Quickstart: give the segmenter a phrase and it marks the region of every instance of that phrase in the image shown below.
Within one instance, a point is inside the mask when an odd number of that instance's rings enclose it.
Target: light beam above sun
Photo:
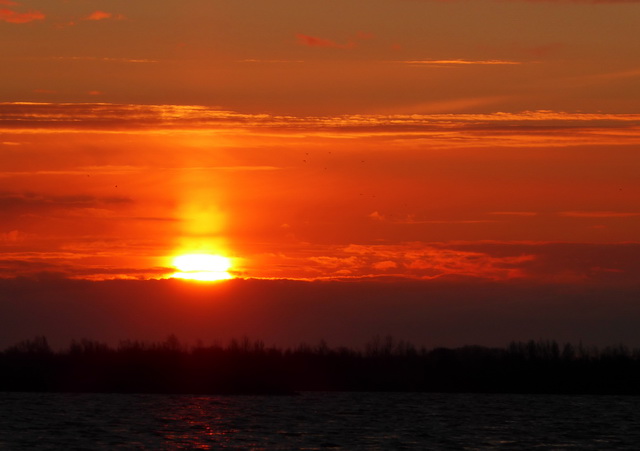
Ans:
[[[173,258],[173,266],[179,271],[170,276],[173,278],[198,281],[214,281],[231,279],[232,275],[227,271],[232,267],[230,259],[219,255],[205,254],[185,254]]]

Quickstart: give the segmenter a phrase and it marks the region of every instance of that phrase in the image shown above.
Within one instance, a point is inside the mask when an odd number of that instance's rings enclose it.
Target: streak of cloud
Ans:
[[[101,123],[104,127],[121,122],[132,122],[134,126],[139,125],[137,120],[160,127],[174,127],[178,126],[201,127],[219,126],[224,123],[235,125],[302,128],[355,129],[361,128],[387,130],[395,128],[409,130],[444,128],[451,129],[454,123],[460,128],[471,126],[475,129],[506,126],[510,128],[517,126],[558,126],[564,124],[593,126],[640,126],[640,114],[590,113],[576,113],[548,110],[541,110],[517,112],[422,114],[366,114],[331,116],[283,116],[264,114],[245,114],[217,108],[198,105],[140,105],[101,103],[0,102],[0,126],[26,126],[54,124],[59,127],[68,121],[82,129],[85,122],[98,127]]]
[[[236,62],[242,63],[246,63],[267,64],[281,64],[294,63],[298,64],[300,63],[304,63],[304,61],[302,60],[286,60],[266,59],[243,59]]]
[[[255,133],[286,137],[304,130],[320,137],[344,140],[376,138],[417,143],[427,139],[430,146],[465,146],[472,142],[474,146],[510,146],[527,147],[551,144],[561,146],[573,146],[585,144],[619,144],[622,136],[628,146],[640,142],[640,114],[567,113],[560,111],[543,110],[514,113],[469,114],[465,113],[433,114],[383,114],[327,116],[283,116],[264,114],[247,114],[197,105],[139,105],[96,103],[50,103],[0,102],[0,131],[25,130],[47,133],[90,132],[101,133],[117,131],[133,133],[200,132],[205,133],[215,129],[217,133],[237,133],[237,129],[253,129]]]
[[[19,24],[23,24],[39,20],[45,20],[45,14],[39,11],[18,12],[11,9],[0,9],[0,20],[8,23]],[[17,6],[18,4],[14,2],[4,2],[0,4],[7,6]]]
[[[38,193],[24,192],[0,192],[0,206],[1,216],[19,214],[36,214],[42,211],[49,211],[59,209],[89,209],[104,205],[115,204],[123,204],[132,203],[131,199],[120,197],[98,197],[86,195],[79,195],[55,196]]]
[[[621,218],[636,217],[640,216],[640,212],[626,212],[604,211],[567,211],[559,213],[560,216],[578,218]]]
[[[523,217],[531,217],[536,216],[539,214],[537,212],[521,211],[498,211],[494,212],[490,212],[491,215],[510,216]]]
[[[484,242],[412,242],[393,244],[353,244],[345,246],[330,245],[313,247],[314,256],[310,256],[305,252],[288,252],[284,254],[268,254],[272,270],[269,277],[280,277],[304,280],[362,280],[381,277],[390,277],[399,280],[455,280],[466,279],[504,281],[534,281],[548,283],[636,284],[640,274],[640,265],[637,259],[640,243],[619,243],[603,244],[548,242],[488,241]],[[254,276],[260,277],[258,270]]]
[[[98,21],[112,18],[114,14],[107,12],[98,10],[93,12],[83,19],[85,20],[94,21]]]
[[[375,211],[367,216],[376,221],[388,222],[393,224],[408,225],[431,224],[474,224],[495,222],[494,220],[482,219],[449,220],[444,220],[422,219],[418,218],[414,215],[409,215],[405,217],[392,219],[385,216],[376,211]]]
[[[454,59],[450,60],[414,60],[400,61],[400,63],[417,66],[458,66],[487,65],[491,66],[500,65],[519,65],[524,63],[518,61],[500,60],[475,60]]]
[[[119,58],[107,57],[85,56],[57,56],[48,58],[53,60],[70,61],[92,61],[112,63],[158,63],[159,60],[140,58]]]

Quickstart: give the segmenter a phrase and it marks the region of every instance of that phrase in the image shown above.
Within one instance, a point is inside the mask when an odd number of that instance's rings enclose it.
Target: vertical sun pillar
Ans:
[[[186,204],[180,213],[182,221],[181,235],[177,249],[172,260],[173,267],[177,270],[171,277],[190,280],[205,281],[223,280],[233,278],[229,271],[233,262],[222,254],[226,253],[223,237],[221,237],[224,221],[222,212],[210,203],[194,199]]]

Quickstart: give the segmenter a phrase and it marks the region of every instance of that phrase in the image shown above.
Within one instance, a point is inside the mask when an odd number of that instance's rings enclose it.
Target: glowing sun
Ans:
[[[211,281],[231,279],[232,277],[228,271],[231,267],[231,259],[219,255],[205,254],[186,254],[178,256],[173,259],[173,265],[178,271],[170,277],[175,278],[200,281]]]

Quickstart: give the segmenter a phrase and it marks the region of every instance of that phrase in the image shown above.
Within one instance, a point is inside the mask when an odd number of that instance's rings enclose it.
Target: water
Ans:
[[[299,396],[205,396],[170,395],[5,393],[0,393],[0,450],[168,449],[364,449],[554,449],[638,449],[640,442],[640,398],[633,397],[387,393],[304,393]]]

